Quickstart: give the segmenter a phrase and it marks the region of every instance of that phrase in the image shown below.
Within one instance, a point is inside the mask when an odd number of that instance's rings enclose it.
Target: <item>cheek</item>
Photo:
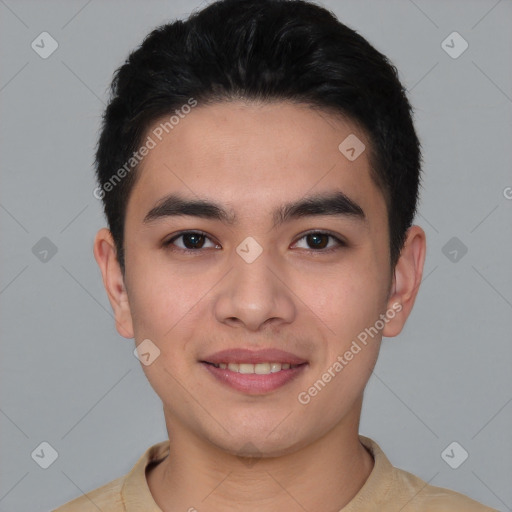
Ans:
[[[177,279],[158,272],[155,268],[149,271],[144,271],[138,276],[132,279],[129,298],[135,338],[138,344],[145,339],[150,339],[159,349],[163,355],[172,347],[176,348],[175,343],[180,340],[176,335],[181,325],[187,318],[187,313],[191,311],[197,302],[197,298],[191,291],[193,287],[183,287],[181,282]]]
[[[312,278],[302,278],[298,296],[307,298],[306,303],[315,314],[325,326],[328,337],[338,341],[333,343],[339,347],[344,345],[364,329],[374,324],[386,303],[387,292],[385,282],[381,277],[374,261],[369,261],[362,254],[360,258],[352,258],[336,268],[331,269],[321,274],[317,274]]]
[[[310,416],[322,418],[322,425],[328,425],[340,421],[362,394],[378,357],[381,335],[369,330],[379,318],[385,303],[386,290],[379,279],[376,270],[361,259],[361,262],[351,264],[322,281],[322,286],[317,288],[315,293],[310,295],[314,304],[312,308],[321,320],[316,325],[325,333],[323,354],[319,358],[307,388],[303,389],[299,402],[304,405]]]
[[[132,280],[132,298],[130,299],[135,337],[138,345],[148,338],[153,345],[149,345],[157,356],[149,365],[142,364],[142,368],[150,384],[165,403],[179,403],[183,390],[180,384],[192,357],[187,349],[188,335],[191,331],[191,326],[201,294],[201,288],[197,288],[197,294],[193,292],[196,288],[189,283],[185,286],[183,277],[171,275],[153,265],[150,270],[141,272],[140,276]]]

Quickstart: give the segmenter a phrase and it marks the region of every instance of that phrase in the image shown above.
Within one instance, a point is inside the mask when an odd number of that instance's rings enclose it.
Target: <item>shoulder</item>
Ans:
[[[370,451],[374,459],[374,468],[367,481],[351,504],[344,512],[351,512],[362,509],[363,504],[365,510],[377,511],[426,512],[451,512],[455,511],[474,512],[497,512],[496,510],[486,506],[460,493],[445,488],[433,486],[411,473],[393,466],[377,443],[371,439],[364,436],[360,436],[361,443]]]
[[[418,477],[406,471],[394,467],[394,476],[396,483],[396,487],[401,496],[403,512],[451,512],[457,510],[462,510],[466,512],[496,512],[495,510],[480,503],[460,493],[444,488],[430,485]]]
[[[113,512],[124,512],[124,507],[122,501],[121,491],[125,480],[125,475],[112,481],[69,502],[54,510],[53,512],[86,512],[99,510]]]
[[[99,510],[103,512],[120,512],[144,510],[146,512],[161,511],[154,501],[147,483],[145,473],[149,464],[157,463],[167,456],[169,452],[169,440],[150,446],[136,463],[129,473],[112,481],[73,500],[66,503],[51,512],[95,512]]]

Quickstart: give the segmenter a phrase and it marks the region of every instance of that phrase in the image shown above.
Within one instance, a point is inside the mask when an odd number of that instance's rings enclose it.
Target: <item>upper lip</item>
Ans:
[[[247,349],[236,348],[232,349],[228,349],[217,352],[206,357],[201,361],[215,364],[226,363],[253,364],[269,362],[282,363],[287,363],[297,365],[307,363],[307,360],[288,352],[276,349],[271,349],[253,350]]]

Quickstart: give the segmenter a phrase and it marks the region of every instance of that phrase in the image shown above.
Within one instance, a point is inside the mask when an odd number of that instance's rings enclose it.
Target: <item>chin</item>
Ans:
[[[294,425],[289,425],[287,429],[276,432],[275,426],[280,422],[278,421],[264,428],[256,427],[254,425],[243,429],[239,425],[228,428],[229,434],[223,431],[223,436],[211,436],[210,441],[218,448],[225,452],[239,457],[256,458],[268,458],[277,457],[292,453],[312,442],[312,439],[299,437],[300,434]]]

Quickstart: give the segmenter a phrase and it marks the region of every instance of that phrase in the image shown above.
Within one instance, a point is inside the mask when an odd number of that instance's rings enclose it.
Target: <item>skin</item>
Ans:
[[[145,158],[128,203],[125,228],[126,276],[120,271],[111,234],[105,227],[96,234],[94,252],[115,317],[117,331],[126,338],[149,339],[160,349],[160,356],[143,370],[162,402],[170,443],[170,456],[146,473],[147,483],[158,506],[165,512],[195,508],[202,511],[268,511],[339,510],[355,496],[373,469],[373,458],[357,438],[364,389],[376,362],[382,336],[397,336],[411,311],[420,284],[425,254],[425,234],[419,226],[412,226],[393,274],[390,267],[386,204],[381,191],[370,177],[367,150],[351,163],[337,147],[352,132],[369,147],[367,137],[351,122],[305,106],[287,103],[257,104],[239,101],[194,108]],[[309,365],[298,377],[274,392],[253,396],[222,385],[198,362],[208,354],[232,347],[285,349],[306,359]],[[272,213],[280,204],[339,189],[364,209],[366,222],[350,216],[312,216],[294,219],[273,229]],[[238,217],[234,224],[188,216],[163,218],[147,225],[142,220],[161,197],[175,191],[190,199],[205,198],[219,203]],[[364,330],[395,304],[402,307],[377,335],[305,406],[297,400],[299,393],[308,390]],[[161,245],[182,230],[200,230],[208,234],[203,247],[191,255],[179,251],[185,239],[176,239],[174,249]],[[303,232],[327,230],[347,242],[330,253],[309,246]],[[260,256],[248,265],[235,249],[249,235],[264,249]],[[255,457],[249,465],[243,457]],[[338,246],[331,238],[328,247]]]

